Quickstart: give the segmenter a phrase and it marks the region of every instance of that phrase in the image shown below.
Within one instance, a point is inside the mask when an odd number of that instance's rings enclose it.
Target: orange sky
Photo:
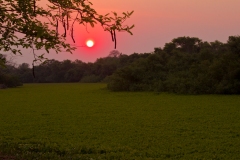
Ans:
[[[134,10],[133,16],[125,23],[130,25],[134,23],[136,27],[133,30],[133,36],[122,32],[117,34],[117,40],[118,42],[117,49],[124,54],[131,54],[135,52],[139,53],[150,52],[154,50],[154,47],[163,47],[165,43],[169,42],[174,38],[181,36],[186,36],[197,37],[205,41],[213,41],[218,40],[226,43],[229,35],[240,35],[240,0],[140,0],[129,0],[125,1],[121,0],[90,0],[93,4],[94,8],[101,13],[105,13],[113,11],[120,13],[124,11],[129,11]],[[69,59],[72,60],[78,59],[87,62],[93,62],[98,58],[107,56],[110,51],[114,49],[114,43],[112,43],[109,33],[103,32],[101,27],[92,28],[88,28],[89,34],[84,27],[77,26],[77,33],[75,35],[77,45],[84,45],[87,39],[92,39],[96,42],[94,48],[79,47],[72,55],[67,53],[62,53],[58,54],[52,53],[47,57],[59,60]],[[26,62],[30,63],[32,56],[29,49],[23,57],[17,57],[15,60],[19,63]],[[40,1],[44,4],[44,0]]]

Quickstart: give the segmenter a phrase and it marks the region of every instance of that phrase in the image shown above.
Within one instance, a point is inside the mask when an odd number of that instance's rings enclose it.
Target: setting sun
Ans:
[[[86,44],[88,47],[92,47],[94,44],[95,43],[91,40],[88,40],[86,43]]]

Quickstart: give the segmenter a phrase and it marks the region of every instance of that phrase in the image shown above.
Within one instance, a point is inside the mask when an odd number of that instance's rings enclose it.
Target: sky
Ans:
[[[182,36],[197,37],[205,41],[211,42],[217,40],[226,43],[229,36],[240,35],[240,0],[140,0],[90,0],[93,4],[93,8],[100,13],[104,14],[115,10],[119,15],[123,12],[134,10],[134,15],[123,24],[130,25],[134,24],[133,35],[123,32],[117,33],[117,50],[124,54],[129,55],[135,53],[148,53],[154,51],[154,47],[162,47],[173,39]],[[94,28],[89,27],[87,28],[80,26],[75,26],[75,37],[77,46],[85,46],[85,42],[89,39],[91,39],[96,43],[92,48],[84,47],[79,47],[72,54],[68,53],[61,53],[57,54],[53,51],[45,56],[50,59],[55,59],[60,61],[68,59],[73,61],[77,59],[86,62],[95,62],[97,58],[106,57],[114,48],[114,44],[111,39],[111,35],[107,32],[104,32],[100,25],[99,25]],[[31,50],[25,50],[23,56],[12,57],[17,64],[25,63],[31,63],[33,59],[33,55],[31,54]]]

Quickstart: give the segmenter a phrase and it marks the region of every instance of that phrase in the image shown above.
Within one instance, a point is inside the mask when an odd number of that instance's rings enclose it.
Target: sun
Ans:
[[[88,40],[86,43],[87,47],[93,47],[94,43],[92,40]]]

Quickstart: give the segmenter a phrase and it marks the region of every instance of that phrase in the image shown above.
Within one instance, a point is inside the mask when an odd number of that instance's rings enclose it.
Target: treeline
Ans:
[[[198,38],[192,37],[181,37],[173,39],[171,42],[165,44],[164,48],[155,48],[154,52],[141,54],[136,53],[129,55],[123,55],[116,51],[112,51],[108,57],[98,59],[93,63],[85,63],[79,60],[73,61],[67,60],[60,62],[56,60],[49,60],[44,63],[34,67],[35,79],[33,76],[33,70],[28,64],[24,63],[16,67],[8,66],[8,72],[4,73],[10,73],[20,78],[22,83],[49,83],[72,82],[84,82],[88,83],[103,82],[108,83],[108,89],[115,91],[145,91],[168,92],[183,94],[240,94],[240,36],[230,36],[227,43],[223,43],[218,41],[212,42],[204,42]]]
[[[51,83],[74,82],[92,83],[101,82],[107,82],[110,75],[112,75],[116,70],[124,67],[130,64],[140,57],[147,57],[150,53],[143,54],[139,54],[135,53],[131,55],[122,55],[118,50],[113,50],[108,57],[102,58],[97,59],[95,63],[86,63],[79,60],[72,61],[68,60],[60,61],[62,62],[52,59],[53,60],[48,60],[43,63],[39,65],[34,67],[34,70],[29,64],[25,63],[21,64],[16,67],[12,65],[8,65],[4,68],[0,69],[6,75],[11,73],[13,75],[19,77],[22,83]]]
[[[164,48],[155,48],[155,51],[146,58],[140,58],[129,65],[116,71],[111,77],[111,79],[108,84],[108,89],[115,91],[145,91],[168,92],[183,94],[240,94],[240,36],[231,36],[226,44],[217,41],[209,43],[196,38],[184,37],[180,37],[172,40],[172,42],[165,44]]]

